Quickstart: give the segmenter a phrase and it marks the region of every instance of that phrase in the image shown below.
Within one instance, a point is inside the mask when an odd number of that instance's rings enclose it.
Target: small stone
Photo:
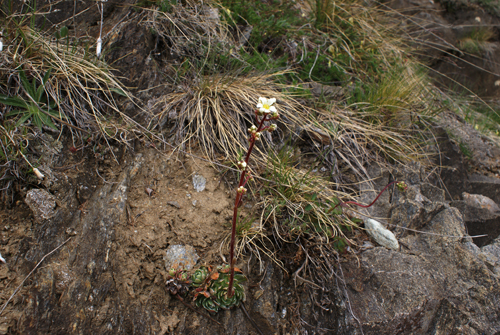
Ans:
[[[164,257],[165,262],[165,266],[167,270],[172,269],[180,269],[189,270],[193,268],[196,264],[199,258],[195,251],[194,247],[187,245],[186,246],[180,245],[172,245],[168,247],[168,248]]]
[[[70,227],[66,229],[66,234],[71,235],[69,236],[73,236],[77,235],[77,231],[73,228]]]
[[[30,208],[33,212],[35,220],[39,223],[42,223],[44,220],[52,218],[55,214],[54,208],[56,207],[55,197],[51,194],[45,190],[41,189],[33,189],[28,191],[26,196],[25,201]]]
[[[206,186],[206,180],[203,176],[196,174],[194,175],[193,176],[193,183],[194,189],[198,192],[200,192],[204,190]]]
[[[367,232],[376,242],[382,246],[395,250],[399,250],[399,244],[395,236],[391,231],[387,229],[379,222],[375,220],[371,219],[365,219],[365,228]]]
[[[146,187],[145,190],[146,194],[150,197],[154,194],[154,190],[148,187]]]
[[[168,201],[167,204],[171,206],[175,207],[179,209],[181,209],[181,207],[177,201]]]

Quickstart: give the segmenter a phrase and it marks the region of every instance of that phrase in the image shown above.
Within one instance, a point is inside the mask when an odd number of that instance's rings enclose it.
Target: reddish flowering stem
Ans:
[[[372,206],[379,198],[386,189],[390,186],[396,183],[399,183],[399,181],[394,181],[385,186],[385,187],[377,196],[369,205],[363,205],[354,201],[341,202],[335,206],[332,210],[333,210],[339,206],[344,206],[348,204],[352,204],[363,208],[368,208]]]
[[[244,193],[237,192],[233,213],[232,226],[230,246],[230,276],[228,286],[228,297],[232,297],[234,293],[233,289],[234,273],[234,267],[235,259],[234,254],[236,234],[236,227],[238,212],[238,208],[241,204]],[[246,184],[250,177],[246,178],[248,166],[249,159],[252,151],[254,147],[256,140],[256,134],[264,130],[263,128],[264,122],[271,120],[268,115],[264,115],[260,121],[256,111],[256,120],[259,125],[255,133],[251,135],[250,140],[249,139],[250,144],[246,155],[244,161],[246,164],[246,168],[242,171],[239,182],[238,188],[242,187]]]

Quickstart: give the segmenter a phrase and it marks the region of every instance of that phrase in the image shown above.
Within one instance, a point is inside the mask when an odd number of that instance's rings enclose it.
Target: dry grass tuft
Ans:
[[[161,106],[162,112],[156,116],[155,120],[157,128],[161,128],[168,122],[174,122],[172,130],[178,143],[185,143],[195,140],[200,142],[208,156],[215,157],[217,153],[222,153],[225,159],[233,159],[246,149],[247,137],[247,130],[255,121],[255,107],[259,97],[277,98],[281,118],[286,124],[293,125],[303,124],[308,117],[306,108],[288,96],[283,90],[284,86],[272,82],[273,77],[284,73],[271,74],[253,75],[234,77],[230,75],[211,75],[185,82],[175,88],[174,92],[167,95],[157,102],[156,106]],[[274,140],[269,136],[264,139],[269,143]]]
[[[74,147],[79,147],[88,140],[104,139],[107,143],[111,139],[126,144],[135,136],[136,124],[119,110],[116,98],[118,94],[128,99],[132,98],[103,61],[98,60],[91,48],[91,43],[84,39],[74,40],[69,37],[54,39],[52,34],[34,29],[31,23],[19,15],[6,16],[6,28],[3,39],[9,42],[3,49],[0,59],[0,73],[3,78],[0,82],[0,91],[6,102],[3,127],[0,131],[2,171],[1,184],[4,191],[8,192],[14,180],[23,180],[37,165],[39,154],[27,149],[29,143],[40,139],[43,132],[51,132],[59,138],[66,127],[71,133]],[[14,101],[25,101],[31,109],[22,110],[21,118],[15,111],[18,107],[9,102]],[[40,92],[40,100],[34,101],[33,90]]]
[[[146,12],[142,22],[156,33],[164,40],[172,55],[203,59],[209,54],[210,48],[217,46],[218,49],[227,51],[232,44],[231,42],[232,38],[225,23],[220,20],[219,9],[216,7],[190,0],[175,4],[169,4],[169,9],[159,10],[162,8],[144,9]]]
[[[99,129],[106,138],[113,138],[120,141],[119,131],[111,132],[106,121],[105,113],[115,112],[123,117],[118,108],[113,93],[118,93],[130,98],[125,89],[120,83],[117,78],[110,73],[110,69],[105,63],[98,60],[82,45],[69,45],[63,42],[54,41],[51,36],[36,31],[28,27],[20,27],[24,37],[22,41],[14,41],[17,45],[8,49],[2,67],[12,74],[16,72],[16,68],[19,67],[39,80],[48,69],[52,69],[51,76],[46,85],[45,89],[48,94],[57,105],[62,120],[67,120],[74,126],[69,129],[80,131],[78,138],[84,133]],[[29,41],[28,46],[24,45]]]

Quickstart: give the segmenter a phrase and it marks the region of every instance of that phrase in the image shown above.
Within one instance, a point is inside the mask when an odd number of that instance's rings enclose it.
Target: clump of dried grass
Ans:
[[[42,92],[53,106],[52,121],[57,127],[60,137],[64,129],[68,129],[73,139],[73,147],[79,147],[85,140],[92,139],[114,140],[127,144],[135,135],[136,124],[119,110],[116,98],[116,93],[130,99],[132,98],[103,61],[98,60],[90,48],[91,42],[85,40],[59,39],[54,39],[52,34],[38,30],[26,20],[21,19],[16,21],[19,15],[15,14],[6,17],[7,28],[4,38],[8,43],[1,53],[0,62],[0,72],[4,79],[0,81],[0,91],[4,96],[17,97],[31,104],[31,99],[21,78],[22,72],[30,83],[41,89],[43,75],[51,72]],[[38,154],[34,153],[26,154],[26,146],[12,144],[10,139],[16,138],[20,144],[35,140],[40,136],[40,131],[47,131],[57,133],[54,126],[41,129],[34,128],[32,120],[28,119],[22,124],[16,124],[16,118],[5,115],[16,107],[6,106],[4,110],[4,123],[0,133],[2,144],[2,174],[1,181],[3,191],[9,191],[13,180],[24,179],[29,171],[34,169]]]
[[[161,11],[158,7],[151,9],[144,8],[145,14],[141,22],[161,37],[169,50],[171,55],[193,58],[197,57],[202,59],[206,57],[210,48],[216,45],[222,50],[228,50],[232,44],[231,37],[226,24],[219,19],[219,8],[191,0],[187,0],[176,4],[169,4],[169,11]]]
[[[180,85],[171,93],[158,100],[156,106],[161,106],[161,111],[156,117],[155,122],[158,127],[168,122],[173,122],[172,132],[179,143],[187,143],[195,140],[200,142],[208,156],[213,157],[222,152],[224,159],[237,157],[242,150],[246,150],[247,129],[254,119],[255,106],[259,97],[273,97],[279,101],[281,118],[291,125],[302,124],[307,117],[304,107],[284,93],[282,86],[273,82],[272,78],[280,73],[272,74],[250,75],[234,77],[225,74],[202,76],[199,80],[187,81]],[[272,137],[266,136],[267,142],[272,142]]]
[[[40,79],[48,69],[52,69],[51,76],[46,85],[45,90],[55,102],[64,119],[69,121],[71,130],[80,132],[77,137],[81,137],[85,133],[100,130],[105,137],[120,140],[119,134],[114,134],[107,130],[106,118],[112,113],[116,113],[121,117],[125,117],[119,110],[113,92],[129,97],[126,90],[115,76],[111,74],[110,69],[104,62],[98,60],[82,45],[69,45],[53,40],[51,36],[25,26],[19,28],[23,34],[23,39],[13,41],[13,47],[7,49],[4,54],[2,67],[8,75],[16,74],[17,68],[23,69],[33,77]]]

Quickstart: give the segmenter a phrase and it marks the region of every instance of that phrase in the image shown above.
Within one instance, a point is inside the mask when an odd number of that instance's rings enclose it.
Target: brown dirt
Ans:
[[[221,327],[190,310],[169,295],[165,288],[167,273],[164,257],[168,246],[177,244],[194,246],[200,258],[197,267],[204,264],[214,266],[223,264],[222,257],[228,257],[227,243],[232,213],[233,192],[222,182],[224,178],[204,160],[160,151],[147,146],[138,156],[126,155],[121,164],[108,160],[99,160],[91,150],[61,159],[61,166],[73,168],[57,172],[57,168],[52,170],[54,179],[47,190],[55,196],[57,204],[55,218],[37,223],[31,211],[22,200],[18,200],[12,209],[1,212],[1,253],[8,263],[0,265],[0,300],[3,305],[41,258],[62,243],[69,235],[73,238],[59,250],[45,260],[8,304],[0,319],[0,334],[26,334],[57,333],[69,328],[95,332],[106,328],[112,333],[136,333],[135,326],[116,324],[113,319],[135,311],[136,315],[128,322],[141,324],[142,333],[190,332],[200,328],[206,328],[206,333],[221,333]],[[256,289],[249,289],[247,303],[269,308],[255,312],[248,308],[262,328],[271,327],[264,316],[274,315],[274,308],[266,296],[261,297],[257,292],[264,286],[256,285]],[[251,334],[252,325],[246,323],[243,313],[238,310],[232,319],[219,312],[216,316],[224,324]],[[130,180],[124,196],[123,207],[117,194],[128,166],[135,165],[136,173]],[[193,177],[196,173],[206,178],[206,189],[198,193],[193,186]],[[89,159],[84,165],[73,165],[85,154]],[[276,286],[274,277],[270,276],[268,285]],[[256,273],[246,271],[249,276],[259,276],[255,266]],[[81,190],[93,190],[87,193]]]

